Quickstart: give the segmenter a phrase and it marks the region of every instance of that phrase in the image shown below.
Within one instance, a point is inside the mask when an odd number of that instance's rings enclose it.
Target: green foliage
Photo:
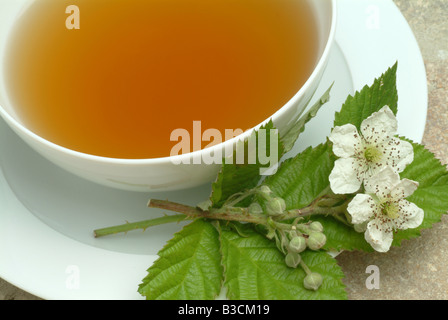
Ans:
[[[365,241],[363,233],[359,233],[354,230],[352,226],[349,226],[336,220],[332,217],[317,216],[312,218],[313,221],[318,221],[322,223],[327,240],[326,244],[324,247],[325,250],[338,252],[342,250],[345,251],[350,251],[359,250],[368,252],[372,252],[373,248]]]
[[[317,291],[311,291],[304,288],[303,281],[306,275],[305,271],[300,267],[294,269],[286,266],[285,257],[277,248],[274,242],[267,239],[260,234],[252,230],[250,226],[245,226],[247,237],[242,237],[227,228],[221,229],[221,237],[223,260],[225,271],[225,285],[227,289],[228,299],[241,300],[301,300],[320,299],[324,300],[335,299],[346,299],[346,293],[342,282],[343,274],[335,259],[324,252],[305,252],[301,254],[303,260],[310,269],[323,275],[324,279],[322,287]]]
[[[148,274],[139,287],[139,293],[151,300],[159,299],[162,300],[180,300],[213,299],[220,293],[223,276],[223,269],[221,265],[220,243],[217,231],[213,225],[200,219],[198,219],[185,227],[171,239],[165,247],[159,253],[159,258],[148,270]]]
[[[421,226],[417,228],[400,231],[394,236],[394,245],[400,245],[402,240],[414,238],[420,236],[421,230],[431,228],[433,224],[441,221],[441,217],[448,211],[448,172],[446,166],[444,166],[436,159],[432,153],[419,144],[411,142],[414,148],[414,161],[402,172],[401,177],[416,181],[420,184],[418,188],[408,199],[419,207],[424,210],[425,214],[424,220]]]
[[[292,158],[285,160],[280,167],[275,175],[267,177],[263,184],[268,186],[275,194],[285,200],[287,209],[296,209],[306,207],[324,191],[329,187],[329,182],[328,178],[334,165],[334,156],[332,155],[331,146],[327,143],[313,148],[309,148]]]
[[[378,111],[387,104],[396,115],[397,111],[398,95],[396,87],[396,75],[398,64],[396,64],[387,70],[380,78],[376,79],[370,87],[366,85],[360,92],[356,92],[354,96],[349,96],[339,112],[336,113],[335,117],[334,126],[341,126],[350,123],[356,126],[359,131],[362,121],[368,117],[373,113]]]

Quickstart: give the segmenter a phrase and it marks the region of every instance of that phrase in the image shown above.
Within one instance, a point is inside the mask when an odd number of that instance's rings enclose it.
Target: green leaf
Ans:
[[[167,244],[159,253],[160,258],[148,269],[148,274],[143,280],[139,287],[139,292],[149,300],[200,300],[213,299],[220,293],[223,277],[223,270],[221,262],[219,235],[216,229],[212,224],[199,219],[186,226],[170,240]]]
[[[274,193],[285,200],[287,209],[299,209],[307,206],[329,187],[329,176],[334,165],[334,157],[329,143],[325,143],[313,148],[310,147],[295,157],[285,160],[280,167],[275,175],[267,177],[263,184],[269,186]]]
[[[396,82],[397,62],[393,67],[389,68],[381,77],[375,80],[372,86],[365,86],[360,92],[356,92],[354,96],[349,96],[342,107],[340,112],[336,113],[335,118],[334,126],[341,126],[350,123],[356,126],[359,131],[362,121],[368,117],[373,113],[378,111],[387,104],[396,115],[397,111],[398,96],[396,86]]]
[[[364,237],[364,233],[359,233],[355,231],[352,227],[342,223],[329,216],[329,217],[316,216],[312,218],[312,221],[319,221],[323,226],[327,241],[323,249],[330,251],[350,251],[359,250],[369,252],[374,252],[373,248],[366,242]]]
[[[303,281],[306,274],[301,267],[294,269],[286,266],[285,257],[277,248],[274,242],[269,240],[246,225],[245,233],[248,237],[241,237],[236,233],[224,227],[220,232],[223,257],[223,264],[225,268],[225,285],[229,299],[236,300],[325,300],[348,299],[342,282],[343,274],[335,259],[323,251],[315,252],[308,251],[301,254],[303,260],[312,271],[322,274],[324,280],[320,289],[316,291],[307,290],[303,286]]]
[[[423,146],[419,144],[411,142],[414,148],[414,160],[401,174],[401,178],[405,178],[419,182],[419,188],[407,199],[425,211],[425,215],[424,220],[421,226],[415,229],[410,229],[398,232],[394,237],[394,241],[393,245],[400,245],[402,240],[414,238],[420,236],[420,230],[431,228],[433,224],[441,221],[442,215],[447,213],[448,209],[448,172],[446,166],[443,166],[435,156]]]
[[[409,142],[413,145],[414,153],[414,159],[412,163],[408,165],[404,171],[400,175],[402,179],[405,178],[419,182],[419,190],[433,186],[448,186],[448,172],[446,166],[441,164],[440,160],[436,159],[434,155],[422,145],[403,138],[405,140]]]

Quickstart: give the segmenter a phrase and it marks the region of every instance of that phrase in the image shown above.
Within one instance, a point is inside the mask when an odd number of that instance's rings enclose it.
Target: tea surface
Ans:
[[[169,156],[171,149],[176,142],[170,141],[171,132],[179,127],[192,132],[193,121],[201,121],[202,129],[213,128],[222,132],[226,129],[248,129],[267,119],[293,97],[310,75],[316,63],[317,47],[317,32],[311,9],[305,0],[40,0],[36,0],[23,14],[16,24],[10,39],[5,60],[7,71],[7,87],[13,105],[24,124],[37,134],[59,145],[88,154],[116,158],[137,159]],[[65,12],[69,4],[79,7],[80,29],[67,30],[66,19],[71,15]]]

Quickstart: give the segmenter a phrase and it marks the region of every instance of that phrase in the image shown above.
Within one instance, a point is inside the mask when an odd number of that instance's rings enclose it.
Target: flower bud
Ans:
[[[321,232],[323,232],[324,229],[321,223],[316,221],[314,222],[312,222],[309,226],[312,231]]]
[[[298,236],[297,230],[295,229],[291,229],[293,230],[290,230],[288,234],[289,234],[290,239],[291,239]]]
[[[314,290],[314,291],[318,290],[321,285],[322,285],[323,279],[321,275],[313,272],[307,275],[304,280],[304,287],[309,290]]]
[[[284,199],[276,197],[269,201],[268,202],[266,206],[267,213],[270,215],[279,215],[283,213],[286,209],[286,204],[284,200]]]
[[[264,185],[260,187],[260,193],[266,196],[268,196],[272,193],[271,189],[267,186]]]
[[[305,238],[304,238],[300,236],[295,236],[297,237],[293,237],[289,243],[288,248],[290,252],[300,253],[304,251],[305,250],[307,246]]]
[[[299,265],[301,261],[301,257],[298,253],[290,252],[286,255],[285,260],[286,264],[288,267],[295,268]]]
[[[263,212],[263,210],[260,204],[255,202],[253,203],[251,203],[248,209],[249,213],[252,214],[262,214]]]
[[[325,245],[326,241],[326,237],[323,233],[319,232],[311,232],[308,239],[307,244],[310,249],[315,251],[320,249]]]

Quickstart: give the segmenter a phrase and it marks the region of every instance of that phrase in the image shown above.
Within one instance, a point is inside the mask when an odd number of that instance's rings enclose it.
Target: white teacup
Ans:
[[[73,151],[50,142],[35,134],[25,127],[14,113],[14,106],[9,102],[8,93],[5,88],[5,73],[3,65],[5,49],[8,37],[19,15],[33,0],[0,0],[0,114],[8,125],[31,147],[50,161],[76,175],[97,183],[111,187],[127,190],[138,191],[164,191],[184,189],[208,183],[214,179],[220,167],[220,164],[184,164],[192,162],[193,157],[201,157],[203,153],[217,151],[222,153],[235,145],[237,141],[250,135],[252,131],[262,125],[262,123],[238,137],[214,146],[208,149],[171,157],[148,159],[129,160],[100,157]],[[291,120],[304,109],[318,87],[328,61],[331,47],[334,40],[336,25],[336,0],[309,0],[315,12],[319,35],[319,43],[318,58],[314,70],[308,80],[291,100],[265,121],[273,120],[275,125],[281,132],[291,125]]]

